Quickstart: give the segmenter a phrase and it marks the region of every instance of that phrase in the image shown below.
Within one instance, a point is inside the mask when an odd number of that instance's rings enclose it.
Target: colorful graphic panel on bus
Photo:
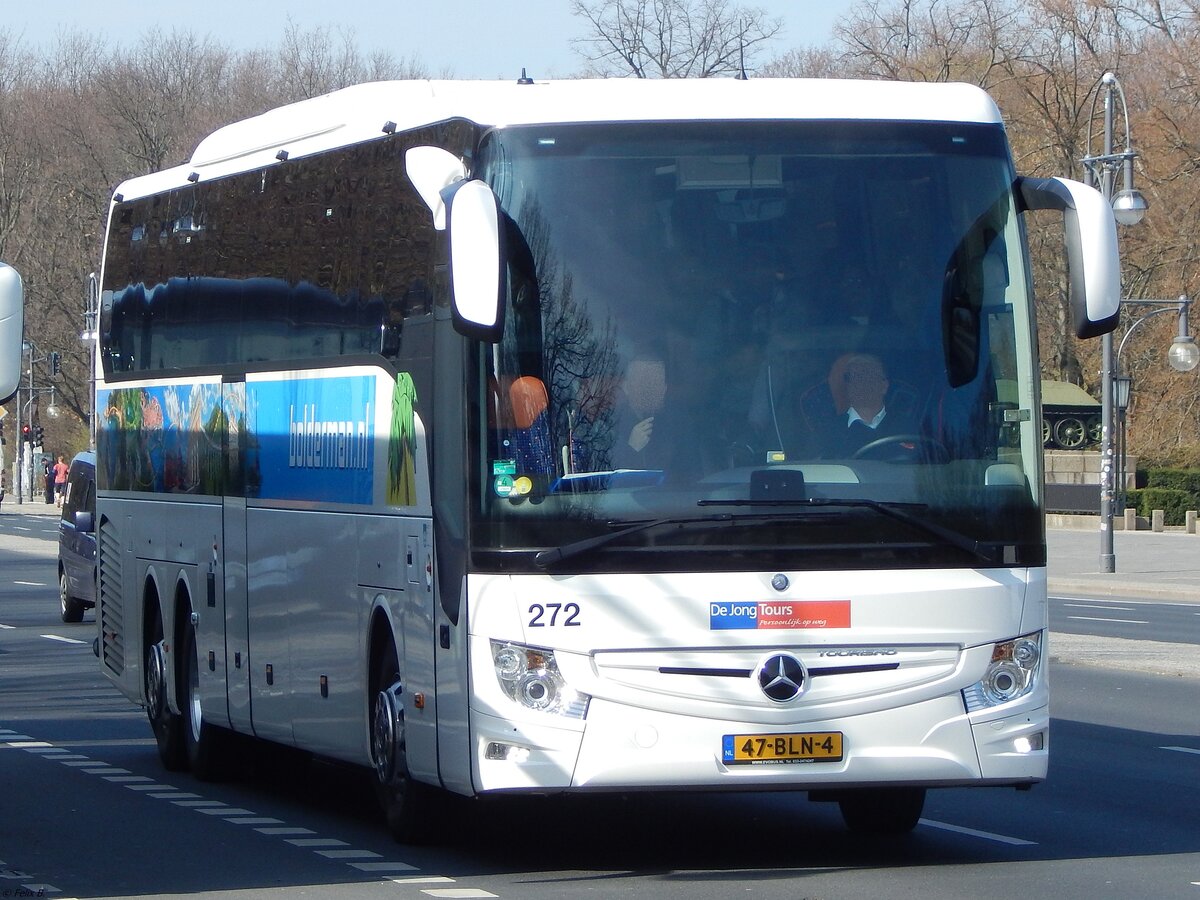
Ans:
[[[403,506],[417,503],[415,389],[407,373],[393,379],[365,370],[361,373],[294,377],[250,376],[240,383],[189,383],[98,390],[98,477],[101,489],[258,498],[268,500]]]

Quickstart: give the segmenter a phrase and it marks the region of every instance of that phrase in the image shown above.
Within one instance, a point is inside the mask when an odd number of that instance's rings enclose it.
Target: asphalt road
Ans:
[[[127,896],[486,897],[535,898],[589,897],[772,898],[1006,898],[1200,897],[1200,720],[1194,714],[1200,678],[1147,674],[1112,664],[1082,665],[1057,633],[1051,669],[1054,711],[1050,778],[1031,790],[932,790],[922,822],[911,836],[897,841],[864,841],[845,832],[835,806],[809,803],[800,795],[695,794],[476,802],[450,800],[430,822],[430,844],[409,848],[393,843],[382,827],[363,773],[278,752],[247,749],[242,770],[216,784],[162,771],[146,720],[106,683],[92,654],[93,613],[77,626],[60,623],[54,582],[53,519],[3,515],[0,531],[0,896],[101,897]],[[1094,638],[1124,647],[1152,643]]]
[[[1049,608],[1050,625],[1053,632],[1094,635],[1102,637],[1142,641],[1155,641],[1194,645],[1200,644],[1200,603],[1169,602],[1086,597],[1051,597]]]

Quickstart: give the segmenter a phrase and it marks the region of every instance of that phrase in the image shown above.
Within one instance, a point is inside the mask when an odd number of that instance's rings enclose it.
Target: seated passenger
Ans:
[[[611,455],[613,468],[663,469],[667,466],[668,431],[655,425],[664,408],[667,391],[666,369],[663,360],[657,355],[645,354],[631,359],[622,382],[616,411],[614,442]]]

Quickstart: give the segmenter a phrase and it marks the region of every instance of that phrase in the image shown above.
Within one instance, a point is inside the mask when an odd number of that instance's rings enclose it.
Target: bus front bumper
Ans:
[[[550,792],[596,790],[796,790],[895,785],[958,786],[1031,783],[1045,779],[1048,761],[1048,707],[1013,704],[1013,711],[989,710],[986,716],[967,716],[958,693],[898,708],[804,724],[793,731],[647,711],[593,698],[585,723],[573,722],[563,727],[512,722],[473,711],[475,785],[478,791]],[[842,758],[800,763],[762,762],[751,764],[729,763],[724,757],[729,738],[765,734],[841,734]]]

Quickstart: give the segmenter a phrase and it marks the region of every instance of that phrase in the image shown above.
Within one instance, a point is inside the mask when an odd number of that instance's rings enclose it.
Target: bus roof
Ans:
[[[393,81],[361,84],[285,106],[221,128],[200,142],[187,164],[125,181],[115,192],[127,200],[179,187],[190,181],[205,180],[279,164],[280,150],[292,159],[379,137],[387,126],[401,131],[458,117],[489,127],[598,122],[738,120],[853,120],[1000,123],[999,109],[985,92],[973,85],[821,79],[629,79],[534,81]]]

